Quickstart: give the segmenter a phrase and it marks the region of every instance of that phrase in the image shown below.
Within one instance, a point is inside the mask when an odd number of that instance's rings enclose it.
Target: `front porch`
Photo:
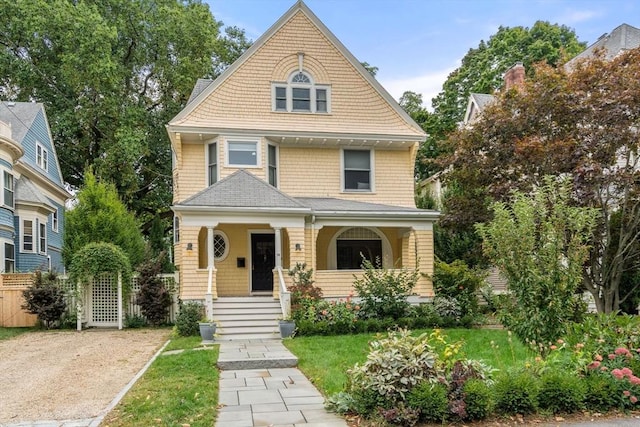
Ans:
[[[416,229],[412,227],[390,227],[328,226],[324,227],[309,223],[302,227],[278,227],[268,223],[256,224],[219,223],[216,227],[184,227],[181,233],[185,240],[183,262],[181,267],[183,299],[202,299],[205,294],[210,293],[213,299],[222,297],[271,296],[278,299],[280,275],[286,286],[290,286],[292,282],[286,271],[299,263],[305,263],[308,269],[313,269],[315,285],[321,288],[325,297],[342,298],[353,292],[354,277],[360,277],[363,273],[359,267],[363,256],[375,263],[380,262],[382,267],[390,269],[418,268],[422,274],[414,292],[421,297],[433,297],[431,282],[427,277],[433,272],[432,242],[432,231]],[[193,265],[193,269],[186,268],[185,261]]]

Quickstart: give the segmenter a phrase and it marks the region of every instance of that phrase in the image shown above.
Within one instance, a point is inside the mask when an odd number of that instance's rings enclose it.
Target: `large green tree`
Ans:
[[[416,165],[416,174],[420,179],[424,179],[442,168],[432,160],[442,154],[443,148],[441,143],[463,118],[467,105],[470,93],[478,93],[491,94],[502,86],[502,74],[517,62],[522,62],[529,73],[533,64],[544,61],[553,66],[561,64],[565,58],[571,58],[583,50],[587,45],[579,41],[574,31],[568,27],[543,21],[536,21],[532,27],[502,27],[486,41],[481,40],[477,48],[471,48],[463,58],[460,66],[450,74],[444,84],[441,92],[432,100],[433,116],[424,127],[429,135],[418,154]]]
[[[640,47],[621,54],[609,61],[600,56],[579,64],[568,74],[564,69],[539,64],[520,90],[512,89],[501,94],[493,106],[485,110],[473,127],[458,131],[449,139],[452,154],[448,161],[451,166],[447,179],[456,183],[466,190],[465,204],[450,206],[447,215],[450,221],[462,223],[487,216],[487,200],[504,200],[512,190],[529,191],[542,185],[544,175],[569,176],[573,180],[574,188],[572,201],[573,205],[597,208],[602,213],[593,233],[589,257],[583,268],[583,286],[594,295],[599,312],[616,311],[624,301],[634,295],[639,282],[625,283],[640,267],[640,144],[638,136],[640,121]]]
[[[69,268],[74,260],[74,255],[89,243],[108,243],[119,247],[126,255],[130,264],[135,267],[143,260],[145,252],[145,243],[140,230],[139,224],[133,214],[129,212],[121,201],[114,186],[104,182],[99,182],[92,171],[88,170],[84,173],[85,181],[77,196],[77,202],[75,206],[66,212],[62,254],[65,267]]]
[[[221,32],[222,23],[214,19],[207,5],[197,0],[0,0],[0,98],[19,101],[34,100],[45,103],[65,180],[74,188],[81,185],[85,168],[92,164],[97,174],[113,183],[123,201],[147,222],[159,211],[167,212],[171,199],[171,158],[169,141],[164,126],[185,104],[197,78],[216,76],[249,46],[243,31],[236,28],[227,28],[226,33]]]

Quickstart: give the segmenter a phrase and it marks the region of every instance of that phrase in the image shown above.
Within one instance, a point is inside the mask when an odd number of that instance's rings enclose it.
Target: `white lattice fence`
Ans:
[[[118,323],[117,312],[117,278],[104,275],[86,287],[83,304],[83,321],[87,326],[106,327],[117,327]],[[176,274],[163,274],[161,278],[167,289],[172,296],[173,303],[169,308],[168,322],[174,322],[179,309],[178,304],[179,286]],[[135,302],[136,295],[140,288],[137,278],[135,275],[132,279],[132,284],[128,299],[123,308],[125,315],[143,317],[140,308]],[[58,279],[60,287],[65,289],[68,310],[75,310],[77,295],[74,284],[69,281],[67,277],[61,275]]]

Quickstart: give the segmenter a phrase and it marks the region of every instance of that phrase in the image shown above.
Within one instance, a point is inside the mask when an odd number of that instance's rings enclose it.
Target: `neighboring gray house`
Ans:
[[[2,190],[0,201],[0,272],[29,272],[37,269],[63,271],[61,252],[64,227],[64,211],[65,203],[70,196],[65,189],[57,156],[44,107],[42,103],[20,102],[0,102],[0,183]]]
[[[604,50],[606,59],[608,60],[613,58],[624,51],[636,48],[640,46],[640,29],[627,24],[622,24],[612,30],[610,34],[605,33],[595,42],[582,52],[565,64],[565,69],[569,71],[573,69],[578,62],[592,57],[596,51],[600,49]]]

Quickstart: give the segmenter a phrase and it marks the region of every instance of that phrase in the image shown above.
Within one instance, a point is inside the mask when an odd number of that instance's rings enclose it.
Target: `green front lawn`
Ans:
[[[173,338],[165,350],[187,349],[180,354],[162,355],[158,357],[144,375],[105,419],[103,425],[111,427],[144,426],[173,426],[210,427],[214,425],[218,398],[218,387],[219,377],[216,365],[218,357],[218,346],[208,350],[192,350],[200,345],[201,337],[189,337],[187,338]]]
[[[357,335],[325,336],[297,337],[290,340],[284,340],[285,345],[299,358],[299,367],[312,382],[327,396],[345,389],[346,371],[356,363],[365,362],[368,351],[368,344],[377,334],[359,334]],[[503,368],[513,366],[533,356],[518,340],[509,336],[507,331],[501,330],[475,329],[452,329],[443,331],[449,342],[462,340],[464,344],[462,350],[468,358],[479,359],[492,366]],[[431,334],[432,330],[416,330],[415,334],[426,332]]]

